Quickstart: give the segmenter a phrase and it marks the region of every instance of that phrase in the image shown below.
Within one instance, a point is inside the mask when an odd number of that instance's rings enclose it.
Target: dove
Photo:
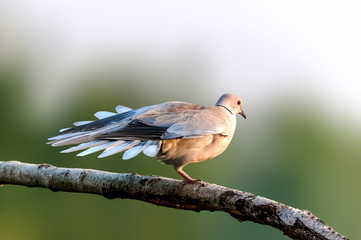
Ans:
[[[116,113],[101,110],[93,115],[99,119],[95,121],[84,121],[74,122],[74,127],[61,129],[58,135],[50,138],[48,143],[55,147],[78,144],[60,152],[67,153],[84,150],[76,155],[83,156],[101,151],[99,158],[107,157],[125,151],[122,158],[127,161],[142,152],[147,156],[157,158],[161,163],[172,165],[177,173],[182,177],[184,183],[193,183],[201,180],[192,178],[182,170],[186,165],[211,159],[223,153],[231,141],[236,127],[236,115],[239,114],[246,119],[245,113],[242,109],[242,98],[232,94],[223,94],[216,103],[215,106],[207,107],[195,104],[178,101],[172,101],[134,109],[120,105],[116,106]]]

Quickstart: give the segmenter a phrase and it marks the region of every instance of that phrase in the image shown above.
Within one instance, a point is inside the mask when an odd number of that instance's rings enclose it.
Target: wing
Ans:
[[[218,112],[212,112],[209,108],[205,108],[205,109],[195,112],[181,119],[169,127],[166,132],[162,135],[161,139],[169,139],[184,138],[182,139],[190,138],[194,138],[201,137],[206,135],[210,135],[217,134],[227,135],[227,125],[225,121],[222,117],[223,116],[216,113]]]
[[[155,127],[167,127],[166,131],[159,137],[162,139],[195,138],[207,135],[216,134],[220,134],[227,135],[227,122],[221,109],[217,107],[205,107],[193,104],[184,104],[179,103],[175,104],[170,104],[170,106],[160,106],[159,109],[153,109],[138,116],[136,119],[140,122],[148,126]]]
[[[178,139],[195,138],[207,135],[216,134],[220,134],[227,135],[227,123],[218,108],[214,107],[209,108],[194,104],[179,102],[169,102],[167,103],[161,104],[156,107],[134,117],[134,119],[126,126],[120,129],[99,135],[98,139],[111,139],[144,140]]]
[[[98,139],[107,139],[138,140],[161,140],[168,129],[177,123],[187,119],[198,112],[204,107],[194,104],[187,103],[181,102],[168,102],[161,104],[157,105],[152,108],[135,115],[128,121],[126,125],[119,128],[115,128],[110,131],[105,131],[101,134],[96,137]]]

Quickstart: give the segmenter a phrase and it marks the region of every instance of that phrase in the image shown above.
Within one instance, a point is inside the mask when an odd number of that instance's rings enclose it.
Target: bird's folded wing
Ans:
[[[180,119],[169,127],[165,133],[161,137],[162,139],[193,138],[201,137],[206,135],[221,134],[225,135],[226,130],[227,126],[226,121],[219,115],[215,112],[211,111],[208,109],[203,109],[205,110],[200,110],[193,113]]]
[[[216,108],[207,108],[199,105],[180,102],[169,102],[160,105],[135,117],[126,127],[102,134],[98,136],[98,139],[120,139],[133,140],[137,139],[144,140],[149,140],[189,138],[195,138],[207,135],[216,134],[222,134],[226,132],[227,128],[226,122],[219,113]]]

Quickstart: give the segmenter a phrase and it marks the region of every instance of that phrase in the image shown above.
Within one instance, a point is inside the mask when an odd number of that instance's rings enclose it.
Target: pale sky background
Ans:
[[[194,85],[213,102],[223,92],[233,92],[242,96],[246,106],[247,100],[266,105],[267,99],[281,93],[292,92],[300,88],[318,98],[329,110],[355,115],[361,119],[361,36],[360,32],[361,16],[361,3],[357,1],[182,1],[110,1],[90,0],[69,1],[25,0],[27,1],[1,1],[0,6],[0,25],[1,33],[0,58],[2,62],[10,62],[15,59],[24,58],[29,70],[27,75],[32,86],[33,104],[41,109],[47,109],[46,102],[50,99],[61,99],[63,93],[72,86],[72,90],[81,85],[81,79],[74,80],[74,76],[77,71],[89,68],[98,61],[116,64],[132,59],[146,75],[152,71],[161,72],[165,70],[172,59],[182,59],[183,55],[193,60],[192,64],[197,63],[203,77]],[[141,82],[144,89],[153,85],[161,85],[165,91],[171,91],[174,85],[168,85],[161,81],[155,82]]]

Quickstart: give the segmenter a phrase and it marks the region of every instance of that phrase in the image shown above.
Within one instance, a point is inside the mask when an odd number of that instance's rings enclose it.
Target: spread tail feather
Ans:
[[[105,111],[100,111],[94,114],[103,125],[94,127],[94,121],[82,121],[74,122],[75,128],[69,128],[61,129],[59,135],[50,138],[48,143],[55,147],[68,145],[79,144],[79,145],[71,147],[60,152],[63,153],[67,153],[84,150],[76,155],[79,156],[83,156],[103,150],[105,150],[97,157],[102,158],[113,155],[117,153],[125,151],[123,155],[124,160],[130,159],[142,152],[147,156],[152,157],[156,156],[160,148],[161,144],[161,140],[141,140],[118,137],[119,138],[105,138],[102,134],[109,132],[116,131],[121,128],[120,122],[116,125],[107,125],[104,118],[112,118],[108,121],[113,121],[116,117],[117,121],[127,119],[135,114],[139,114],[153,107],[154,106],[150,106],[142,108],[133,112],[132,109],[124,106],[118,105],[116,108],[116,113]],[[121,114],[119,118],[114,115]],[[84,125],[84,127],[78,127]]]

